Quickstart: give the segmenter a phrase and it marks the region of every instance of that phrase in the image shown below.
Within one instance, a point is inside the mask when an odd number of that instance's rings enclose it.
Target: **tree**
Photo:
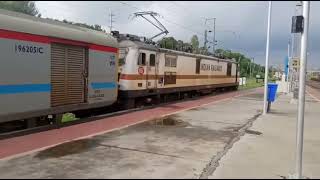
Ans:
[[[37,14],[39,13],[38,10],[34,2],[35,1],[0,1],[0,8],[8,10],[22,13],[34,16],[38,15],[39,16],[42,16]]]
[[[89,25],[85,23],[77,23],[70,21],[69,21],[65,19],[61,21],[56,19],[46,18],[48,19],[57,21],[65,23],[74,25],[90,29],[103,32],[107,32],[103,29],[102,29],[101,25],[96,25],[98,24],[93,25]]]
[[[172,37],[166,37],[164,38],[163,38],[159,41],[158,42],[160,45],[160,47],[168,49],[171,49],[176,50],[177,48],[178,41],[176,40]]]
[[[191,43],[193,50],[193,52],[198,52],[199,50],[199,41],[197,35],[193,35],[191,39]]]
[[[264,71],[263,69],[264,67],[251,61],[251,58],[247,58],[246,56],[242,54],[237,52],[233,52],[230,50],[216,49],[215,52],[215,54],[221,58],[234,59],[239,63],[240,67],[240,76],[243,77],[248,77],[250,74],[250,65],[252,69],[252,74],[254,78],[257,74],[263,75]]]
[[[35,1],[0,1],[0,9],[4,9],[17,12],[26,14],[39,17],[40,18],[41,18],[41,14],[38,11],[34,2]],[[101,25],[96,25],[98,24],[92,25],[88,25],[84,23],[75,23],[64,19],[62,22],[75,25],[82,27],[91,29],[104,32],[106,31],[101,28]],[[47,18],[53,20],[58,21],[60,20],[55,19]]]
[[[183,51],[184,47],[183,48],[184,44],[182,40],[178,40],[177,43],[177,48],[179,51]]]
[[[183,43],[183,47],[184,47],[183,51],[187,52],[192,53],[192,45],[189,43]]]
[[[216,49],[215,51],[215,55],[216,54],[219,56],[223,56],[224,50],[222,49]]]
[[[197,50],[197,54],[198,53],[205,55],[208,55],[208,48],[202,47],[201,47]]]

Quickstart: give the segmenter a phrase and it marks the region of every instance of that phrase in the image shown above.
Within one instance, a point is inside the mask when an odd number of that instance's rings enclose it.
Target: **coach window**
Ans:
[[[149,62],[150,66],[155,66],[155,54],[150,54],[150,61]]]
[[[165,60],[165,65],[166,67],[170,67],[170,62],[171,64],[170,58],[166,57]]]
[[[146,64],[146,54],[144,53],[140,53],[139,56],[138,61],[138,65],[140,65],[145,66]]]
[[[172,58],[171,61],[171,67],[177,67],[177,59],[176,58]]]
[[[227,76],[231,76],[231,71],[232,73],[231,69],[232,71],[232,63],[228,63],[227,66]]]
[[[200,65],[201,59],[197,58],[199,59],[196,59],[196,74],[200,74]]]
[[[166,56],[165,59],[165,66],[168,67],[177,67],[177,57],[170,56]]]

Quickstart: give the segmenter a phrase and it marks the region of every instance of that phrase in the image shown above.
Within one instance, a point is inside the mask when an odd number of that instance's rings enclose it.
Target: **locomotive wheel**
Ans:
[[[76,117],[81,119],[84,118],[91,116],[90,115],[89,111],[88,110],[84,110],[82,111],[78,111],[74,112],[74,113]]]
[[[29,118],[31,119],[27,119],[26,122],[26,127],[28,128],[32,128],[37,126],[37,118]]]
[[[123,103],[121,103],[124,110],[125,109],[130,109],[135,108],[136,104],[135,99],[126,99],[126,101],[125,99]]]

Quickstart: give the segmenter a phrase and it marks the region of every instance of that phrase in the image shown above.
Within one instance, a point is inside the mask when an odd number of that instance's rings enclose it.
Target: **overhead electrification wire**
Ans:
[[[192,32],[198,34],[196,35],[204,36],[203,34],[195,31],[191,29],[180,24],[167,19],[163,17],[162,18],[163,20],[167,22],[177,26],[188,31]],[[139,8],[130,4],[126,3],[122,1],[117,1],[120,3],[128,6],[132,8],[136,9],[140,11],[141,11],[143,10]]]

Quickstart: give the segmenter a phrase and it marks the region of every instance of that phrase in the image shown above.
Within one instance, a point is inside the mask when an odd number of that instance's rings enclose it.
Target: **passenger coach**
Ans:
[[[62,113],[85,109],[105,106],[114,103],[117,99],[117,49],[118,44],[116,39],[104,33],[91,30],[67,24],[3,10],[0,10],[0,49],[1,55],[0,78],[0,122],[3,122],[21,119],[27,120],[29,126],[32,126],[45,120],[60,117]]]

